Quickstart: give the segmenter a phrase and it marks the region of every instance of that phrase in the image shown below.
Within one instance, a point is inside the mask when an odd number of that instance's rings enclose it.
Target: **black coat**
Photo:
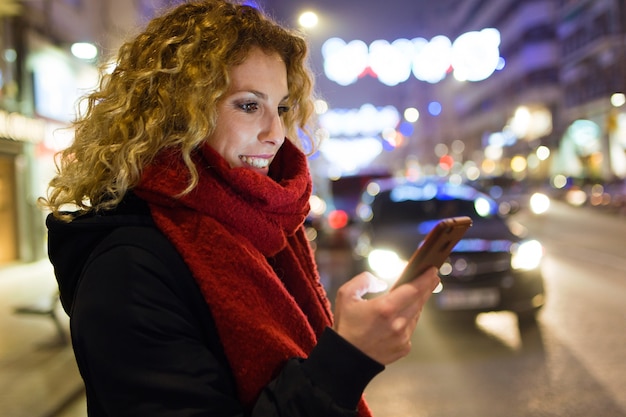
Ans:
[[[233,377],[219,340],[209,308],[187,266],[169,241],[154,225],[144,202],[131,195],[115,210],[105,215],[90,215],[65,223],[49,217],[47,221],[49,232],[49,253],[59,285],[63,305],[70,318],[73,348],[86,388],[89,417],[238,416],[247,415],[238,399]],[[331,330],[327,329],[307,359],[294,358],[287,362],[275,379],[263,390],[250,416],[324,417],[355,416],[357,403],[366,385],[383,367],[359,351]]]

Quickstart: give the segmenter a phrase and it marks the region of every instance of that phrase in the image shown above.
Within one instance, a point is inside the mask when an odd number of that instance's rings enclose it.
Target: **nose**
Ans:
[[[269,142],[279,147],[281,146],[285,139],[285,131],[283,118],[277,112],[267,116],[266,128],[261,132],[260,137],[261,142]]]

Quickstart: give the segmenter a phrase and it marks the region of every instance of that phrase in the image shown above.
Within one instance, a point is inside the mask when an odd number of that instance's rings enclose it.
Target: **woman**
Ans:
[[[255,9],[221,0],[188,2],[153,20],[139,36],[122,46],[115,70],[103,79],[99,89],[88,97],[86,113],[77,120],[75,142],[60,155],[58,171],[42,204],[49,209],[49,255],[55,269],[64,307],[70,316],[73,346],[86,391],[89,416],[367,416],[371,414],[361,394],[370,380],[386,366],[409,353],[411,336],[424,303],[438,282],[434,268],[412,283],[370,301],[361,298],[364,294],[382,289],[372,276],[363,272],[338,291],[334,323],[303,229],[311,187],[306,158],[296,141],[299,131],[307,131],[312,112],[312,79],[306,65],[307,48],[302,38],[277,25]]]

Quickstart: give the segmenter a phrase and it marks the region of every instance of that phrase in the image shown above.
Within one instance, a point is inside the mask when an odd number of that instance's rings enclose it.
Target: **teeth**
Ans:
[[[256,168],[265,168],[269,165],[270,161],[269,159],[263,158],[257,158],[245,156],[240,156],[240,158],[243,162],[252,166]]]

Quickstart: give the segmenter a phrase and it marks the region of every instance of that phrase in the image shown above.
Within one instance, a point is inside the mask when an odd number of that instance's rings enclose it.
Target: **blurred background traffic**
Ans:
[[[498,200],[508,193],[525,193],[537,190],[575,205],[591,205],[621,211],[626,203],[626,113],[624,109],[626,86],[626,13],[623,1],[480,1],[476,0],[424,2],[408,1],[377,2],[337,1],[256,0],[248,2],[262,8],[281,22],[304,32],[311,46],[311,64],[317,76],[321,149],[310,157],[317,198],[312,215],[320,217],[332,228],[353,215],[349,198],[357,197],[367,179],[388,176],[416,179],[433,175],[459,182],[474,182]],[[76,116],[78,97],[96,86],[99,65],[109,62],[122,39],[172,1],[2,0],[0,4],[0,194],[1,244],[0,263],[41,259],[45,234],[34,201],[44,190],[53,168],[52,154],[66,145],[73,135],[67,124]]]
[[[330,295],[357,271],[368,270],[382,277],[396,274],[435,219],[449,215],[471,215],[475,226],[440,271],[443,285],[431,301],[412,356],[373,385],[369,393],[377,416],[550,416],[626,416],[625,375],[614,365],[623,362],[626,285],[623,280],[626,267],[626,2],[622,0],[398,0],[366,2],[358,0],[246,0],[288,26],[300,30],[308,39],[317,86],[320,149],[309,157],[315,187],[306,229],[319,263],[320,275]],[[2,305],[0,363],[5,369],[31,356],[40,338],[59,337],[58,305],[50,304],[54,281],[46,261],[44,215],[35,204],[54,172],[53,154],[72,141],[71,122],[79,110],[76,99],[96,86],[101,66],[106,69],[120,43],[164,7],[181,2],[172,0],[0,0],[0,301]],[[0,416],[56,415],[67,396],[37,414],[16,403],[14,370],[1,381]],[[15,276],[35,264],[36,285]],[[54,318],[49,328],[38,319],[18,315],[19,310]],[[441,334],[439,318],[464,325]],[[79,400],[76,412],[63,416],[84,416],[84,405]],[[454,390],[459,407],[445,402]],[[68,345],[60,343],[55,348],[65,353]],[[31,307],[43,300],[44,307]]]

